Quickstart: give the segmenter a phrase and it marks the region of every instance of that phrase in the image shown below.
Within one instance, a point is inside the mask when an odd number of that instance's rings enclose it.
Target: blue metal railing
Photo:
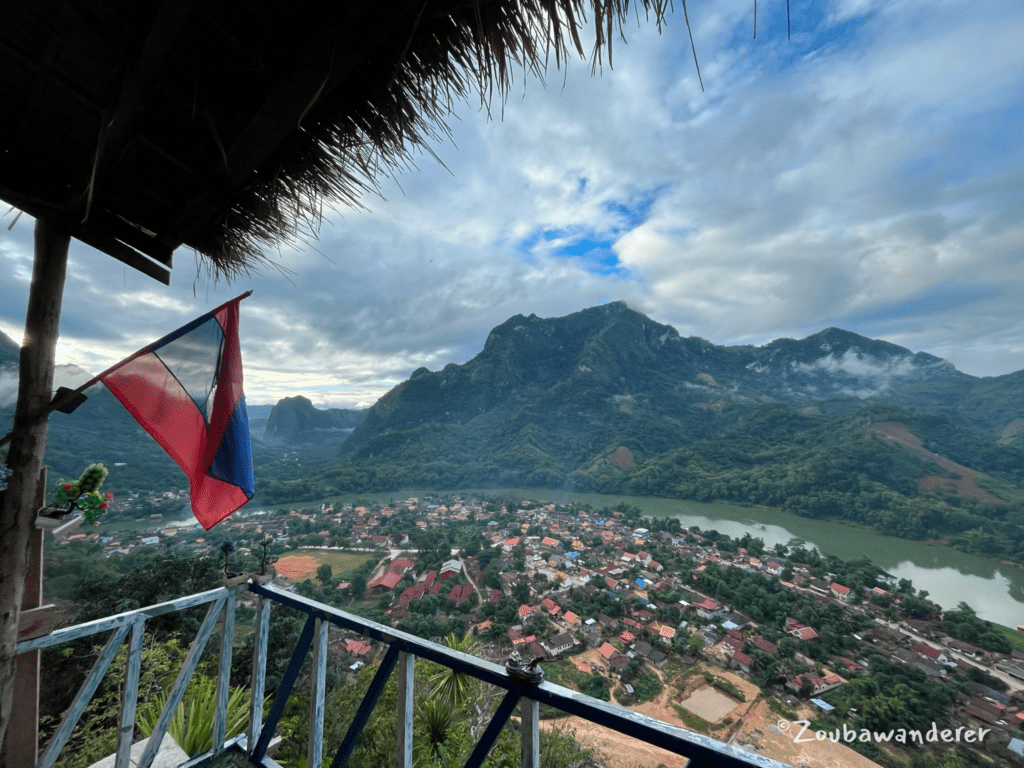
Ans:
[[[416,659],[434,662],[503,690],[504,696],[467,761],[466,768],[479,768],[518,705],[524,768],[540,768],[539,705],[543,704],[686,757],[691,768],[743,768],[750,766],[785,768],[784,764],[548,682],[535,683],[522,669],[508,668],[347,613],[271,586],[251,584],[217,589],[57,631],[19,644],[18,654],[61,644],[110,630],[112,634],[76,698],[37,763],[37,768],[52,768],[122,643],[131,632],[115,768],[128,768],[133,735],[145,622],[152,617],[205,604],[210,606],[138,764],[139,768],[150,768],[167,728],[218,621],[223,622],[212,750],[189,760],[179,768],[199,767],[213,755],[229,749],[245,751],[251,764],[260,768],[280,768],[267,751],[310,649],[313,655],[307,766],[322,766],[328,628],[332,624],[386,644],[388,648],[331,762],[332,768],[344,768],[391,675],[398,667],[398,691],[396,721],[397,759],[398,768],[412,768],[414,677]],[[249,728],[247,733],[226,741],[226,711],[237,593],[246,589],[258,596],[252,673]],[[274,603],[294,608],[307,616],[281,683],[264,718],[265,674],[267,662],[270,612]]]
[[[414,692],[413,673],[416,658],[431,661],[505,690],[504,697],[468,760],[465,768],[479,768],[518,704],[524,768],[539,768],[539,704],[544,704],[688,758],[690,768],[744,768],[748,766],[783,768],[784,764],[655,719],[548,682],[533,683],[499,665],[344,612],[272,586],[250,585],[250,590],[262,598],[257,626],[259,634],[254,656],[254,681],[261,676],[266,659],[266,635],[270,603],[276,602],[307,614],[306,622],[265,723],[261,724],[257,692],[253,693],[254,715],[250,722],[249,759],[254,765],[271,768],[277,765],[264,756],[311,644],[314,650],[317,671],[312,682],[309,765],[319,767],[323,748],[323,675],[328,624],[332,624],[386,644],[388,648],[331,764],[332,768],[344,767],[396,664],[400,668],[397,712],[398,768],[412,767],[412,712]]]

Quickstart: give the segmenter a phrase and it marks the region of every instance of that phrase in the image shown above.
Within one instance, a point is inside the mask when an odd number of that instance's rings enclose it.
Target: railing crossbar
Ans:
[[[344,768],[350,756],[378,701],[397,662],[400,649],[394,646],[389,646],[357,710],[342,742],[331,764],[331,768]]]
[[[373,622],[355,617],[269,585],[252,584],[248,589],[263,598],[287,605],[311,616],[315,613],[332,624],[389,645],[385,661],[393,654],[406,654],[437,663],[508,691],[480,741],[467,762],[467,768],[479,768],[516,704],[521,698],[527,701],[531,709],[523,718],[523,727],[531,730],[531,734],[523,734],[523,765],[536,765],[538,758],[537,732],[533,724],[535,705],[544,704],[688,758],[693,766],[763,766],[767,768],[784,768],[783,764],[765,756],[748,752],[716,740],[548,682],[532,685],[510,676],[504,667]],[[411,703],[411,694],[403,692],[399,705],[397,733],[400,765],[406,765],[412,748],[402,737],[403,712]],[[260,743],[269,741],[276,724],[268,721],[260,736]],[[331,768],[341,768],[349,756],[338,750]],[[391,670],[378,669],[375,679],[385,681]],[[253,757],[259,762],[266,752],[254,753]],[[354,733],[351,726],[345,741]],[[281,692],[273,704],[278,707]]]
[[[488,725],[465,764],[465,768],[480,768],[508,720],[521,697],[520,691],[514,690],[508,690],[502,700]]]
[[[252,592],[307,614],[314,612],[324,616],[332,624],[413,654],[422,659],[432,661],[496,686],[508,689],[510,682],[504,667],[469,654],[432,643],[410,634],[366,620],[348,616],[313,601],[285,591],[271,585],[253,585],[249,586]]]
[[[17,643],[16,652],[19,655],[32,650],[45,649],[68,642],[133,624],[141,614],[148,619],[219,600],[228,592],[236,593],[246,590],[246,584],[228,588],[222,587],[139,609],[56,630],[47,635]]]

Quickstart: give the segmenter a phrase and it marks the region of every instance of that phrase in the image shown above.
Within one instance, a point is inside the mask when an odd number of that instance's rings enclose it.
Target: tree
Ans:
[[[514,599],[521,605],[529,603],[530,597],[530,590],[529,585],[525,582],[520,582],[515,584],[512,591]]]
[[[608,679],[601,675],[595,673],[586,678],[580,686],[581,692],[589,696],[605,701],[610,701],[610,691],[611,685]]]
[[[799,691],[800,696],[807,699],[813,692],[813,684],[807,675],[802,675]]]
[[[317,578],[322,585],[326,585],[331,579],[333,574],[331,565],[328,563],[324,563],[317,567]]]
[[[687,647],[691,654],[695,655],[701,652],[705,648],[705,644],[702,638],[696,634],[692,634],[687,642]]]
[[[256,555],[260,564],[260,575],[264,575],[267,571],[267,567],[278,561],[273,555],[271,547],[275,545],[274,539],[268,535],[259,542],[256,547]]]
[[[367,587],[367,580],[365,575],[361,574],[352,575],[350,591],[354,599],[359,599],[364,595]]]

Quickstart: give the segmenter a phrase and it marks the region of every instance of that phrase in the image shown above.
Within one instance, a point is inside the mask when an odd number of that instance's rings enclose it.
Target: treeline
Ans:
[[[893,406],[875,406],[823,416],[774,405],[761,405],[721,418],[714,433],[705,424],[673,442],[630,439],[636,429],[616,431],[621,412],[599,428],[588,422],[585,442],[573,434],[572,421],[547,420],[550,428],[540,429],[529,409],[503,424],[491,441],[484,440],[472,424],[446,425],[382,435],[319,476],[295,484],[303,499],[354,491],[377,491],[411,487],[484,487],[505,486],[563,488],[576,491],[757,504],[782,508],[802,516],[846,520],[887,535],[916,539],[946,539],[950,545],[967,552],[1022,561],[1024,557],[1024,450],[992,443],[941,418],[914,414]],[[992,475],[978,479],[985,490],[1002,499],[1002,504],[961,497],[951,490],[923,491],[918,481],[925,476],[955,477],[934,463],[921,460],[878,436],[872,427],[874,422],[895,420],[908,424],[929,449]],[[631,451],[635,466],[623,467],[608,458],[620,444]],[[634,416],[643,417],[643,402],[636,402]]]

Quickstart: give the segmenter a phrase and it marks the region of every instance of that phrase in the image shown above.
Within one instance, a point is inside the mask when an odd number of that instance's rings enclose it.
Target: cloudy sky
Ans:
[[[757,39],[752,39],[753,1],[712,0],[688,4],[705,90],[700,90],[680,3],[660,35],[653,25],[632,20],[623,28],[629,44],[614,47],[614,66],[591,78],[589,62],[578,60],[540,80],[519,76],[504,108],[485,112],[476,100],[456,105],[451,140],[435,145],[445,168],[428,155],[381,185],[383,198],[366,197],[366,210],[343,209],[327,215],[317,246],[271,254],[291,276],[272,271],[227,285],[196,280],[190,251],[179,251],[169,290],[78,243],[73,244],[57,360],[96,372],[210,308],[252,287],[256,294],[242,304],[242,339],[248,402],[263,403],[302,393],[321,405],[365,407],[417,368],[465,362],[480,350],[490,329],[516,313],[558,316],[619,298],[658,321],[719,344],[761,343],[836,326],[941,356],[973,376],[999,375],[1024,368],[1024,6],[1011,0],[792,0],[792,40],[787,40],[783,0],[759,2]],[[31,265],[32,220],[9,214],[0,224],[0,331],[21,340]]]

